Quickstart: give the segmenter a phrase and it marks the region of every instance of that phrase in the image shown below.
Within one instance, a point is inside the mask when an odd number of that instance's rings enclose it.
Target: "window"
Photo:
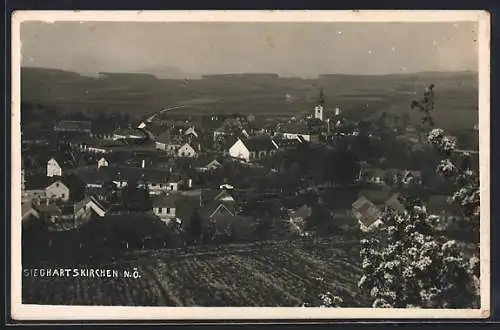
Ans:
[[[174,190],[174,185],[171,185],[170,188],[170,190]]]
[[[59,187],[60,185],[58,181],[56,184],[56,187]]]
[[[166,208],[166,213],[169,214],[170,214],[170,208]]]
[[[61,194],[61,198],[65,198],[65,194],[63,194],[65,193]]]
[[[162,214],[160,213],[162,213],[162,209],[160,206],[158,209],[158,213]]]
[[[163,184],[159,183],[161,184],[159,184],[160,188],[163,188]]]

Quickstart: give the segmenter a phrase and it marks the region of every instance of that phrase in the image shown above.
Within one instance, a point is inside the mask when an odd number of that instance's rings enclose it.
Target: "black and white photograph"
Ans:
[[[13,16],[12,55],[12,316],[31,320],[85,318],[175,319],[447,317],[488,318],[490,310],[489,211],[489,15],[479,11],[362,11],[88,12],[18,12]]]

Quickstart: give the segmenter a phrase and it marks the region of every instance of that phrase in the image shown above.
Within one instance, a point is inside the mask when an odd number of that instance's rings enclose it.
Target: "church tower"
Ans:
[[[324,106],[325,104],[323,92],[323,88],[321,88],[320,91],[320,93],[317,105],[315,107],[314,114],[314,118],[318,119],[322,121],[323,121]]]

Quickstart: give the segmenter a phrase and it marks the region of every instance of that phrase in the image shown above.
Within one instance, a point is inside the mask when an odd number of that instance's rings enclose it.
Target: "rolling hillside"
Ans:
[[[477,121],[478,114],[477,103],[477,75],[468,72],[446,73],[429,72],[418,74],[370,76],[348,75],[324,75],[315,79],[285,78],[270,74],[216,75],[205,76],[201,79],[159,79],[150,73],[146,74],[107,74],[96,77],[82,76],[76,73],[51,69],[31,68],[22,68],[21,81],[22,102],[46,104],[57,107],[65,111],[85,111],[102,112],[117,111],[139,116],[176,104],[189,104],[182,111],[192,114],[199,114],[208,111],[236,112],[270,116],[289,115],[310,110],[314,103],[321,85],[324,89],[326,101],[329,107],[340,106],[346,115],[356,119],[360,119],[378,115],[383,111],[400,114],[409,111],[412,121],[420,119],[420,114],[411,112],[409,105],[414,98],[420,97],[425,86],[431,83],[436,85],[437,94],[435,115],[437,124],[445,128],[471,128]],[[449,117],[453,116],[454,120],[450,122]]]

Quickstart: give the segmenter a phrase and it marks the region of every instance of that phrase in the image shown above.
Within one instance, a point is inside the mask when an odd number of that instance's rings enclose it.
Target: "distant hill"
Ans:
[[[411,111],[409,106],[412,100],[421,96],[425,87],[431,83],[436,84],[436,118],[438,125],[471,128],[478,120],[478,79],[477,74],[466,72],[451,73],[427,72],[416,74],[379,75],[324,75],[314,78],[305,78],[281,77],[273,73],[207,75],[200,79],[178,79],[172,78],[174,74],[181,74],[176,70],[169,72],[169,67],[165,67],[164,75],[170,74],[170,78],[158,78],[158,73],[147,72],[121,73],[107,73],[97,76],[86,76],[73,72],[52,69],[34,68],[21,68],[21,94],[23,102],[43,104],[68,111],[120,112],[139,117],[172,105],[185,104],[190,105],[180,111],[198,114],[208,111],[217,112],[240,113],[271,116],[289,116],[308,111],[315,105],[320,86],[324,89],[327,108],[340,107],[345,114],[355,119],[371,118],[381,112],[400,114]],[[419,120],[420,114],[411,112],[412,120]],[[287,101],[286,95],[294,95],[294,102]]]

